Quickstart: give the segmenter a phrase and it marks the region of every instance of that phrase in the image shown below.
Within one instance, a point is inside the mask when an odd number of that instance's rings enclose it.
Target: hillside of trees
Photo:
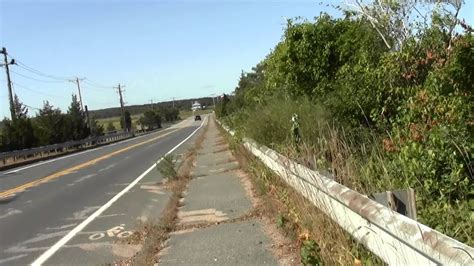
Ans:
[[[131,115],[136,115],[144,113],[150,109],[161,108],[173,108],[173,101],[167,101],[165,102],[161,102],[152,104],[134,105],[127,106],[127,110],[129,111]],[[203,97],[199,98],[176,100],[174,102],[174,108],[181,110],[190,110],[191,106],[194,101],[198,101],[201,105],[206,106],[213,106],[213,101],[211,97]],[[115,108],[110,108],[95,110],[90,111],[90,115],[98,119],[102,118],[106,118],[120,116],[120,107],[113,107]]]
[[[232,97],[226,97],[215,110],[225,123],[236,129],[239,134],[250,137],[313,168],[330,172],[337,181],[366,194],[410,187],[416,191],[418,217],[421,222],[470,245],[474,244],[474,44],[473,28],[457,17],[461,8],[460,1],[441,3],[436,5],[417,3],[430,11],[421,14],[422,20],[408,17],[414,10],[411,2],[381,1],[376,5],[368,5],[359,9],[343,10],[344,16],[337,19],[323,13],[312,21],[289,18],[281,40],[267,57],[248,72],[243,72]],[[290,122],[295,113],[298,117],[298,124]]]

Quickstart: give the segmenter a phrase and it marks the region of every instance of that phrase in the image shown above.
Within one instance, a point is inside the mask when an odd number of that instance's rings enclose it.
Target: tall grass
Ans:
[[[316,207],[300,193],[286,183],[278,176],[254,157],[238,143],[231,141],[231,146],[240,164],[250,175],[257,192],[263,203],[260,209],[264,215],[274,219],[279,229],[289,238],[297,242],[300,249],[300,257],[302,265],[383,265],[382,261],[373,255],[360,244],[354,241],[349,234],[342,229],[337,223]]]

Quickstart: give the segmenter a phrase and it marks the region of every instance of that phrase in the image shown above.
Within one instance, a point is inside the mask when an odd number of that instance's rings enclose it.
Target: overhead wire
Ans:
[[[58,95],[54,95],[46,93],[32,89],[16,82],[12,82],[12,84],[16,87],[21,88],[25,90],[26,90],[39,94],[44,95],[50,97],[64,98],[63,97]]]
[[[61,83],[65,81],[55,80],[42,80],[31,77],[15,71],[10,69],[10,72],[25,78],[40,82],[49,83]]]
[[[22,103],[22,104],[30,109],[41,110],[43,109],[35,107],[25,104],[26,103]]]
[[[85,88],[85,89],[94,91],[99,92],[107,91],[113,88],[106,89],[104,88],[99,88],[91,86],[88,84],[81,84],[81,88]]]
[[[48,83],[59,83],[68,82],[74,79],[73,78],[63,77],[49,74],[32,67],[15,58],[9,54],[7,56],[14,60],[16,66],[28,72],[43,78],[44,79],[40,79],[33,76],[29,75],[16,71],[10,69],[10,73],[11,72],[18,76],[35,81],[39,82]],[[100,91],[114,90],[114,86],[106,86],[102,84],[90,80],[84,79],[81,87],[89,90]],[[50,97],[59,98],[63,98],[62,96],[49,94],[36,90],[30,88],[21,84],[12,81],[11,83],[15,87],[23,89],[31,92]],[[30,108],[40,110],[40,108],[38,108],[24,104],[26,106]],[[112,104],[112,101],[107,103],[98,103],[105,105]]]
[[[15,60],[16,65],[23,69],[40,76],[46,77],[52,79],[64,81],[67,81],[71,79],[72,78],[65,77],[61,77],[53,75],[47,74],[34,68],[29,66],[22,62],[16,59]]]
[[[106,86],[99,84],[95,82],[91,82],[89,79],[85,79],[84,81],[83,79],[83,83],[88,84],[90,86],[101,89],[105,90],[112,89],[113,89],[113,86]]]

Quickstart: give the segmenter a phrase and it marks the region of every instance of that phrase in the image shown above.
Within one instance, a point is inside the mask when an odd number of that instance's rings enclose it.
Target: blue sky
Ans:
[[[27,66],[58,77],[85,77],[82,93],[84,103],[92,109],[118,106],[118,96],[111,87],[120,83],[126,85],[124,96],[127,104],[141,104],[166,100],[207,96],[232,91],[237,83],[241,70],[248,70],[265,57],[281,38],[285,19],[299,16],[312,19],[322,11],[337,15],[336,11],[316,1],[297,0],[279,1],[199,1],[103,0],[99,1],[85,0],[34,0],[0,0],[0,45],[7,47],[9,54]],[[75,83],[60,81],[36,75],[18,66],[11,66],[14,90],[28,106],[41,107],[44,99],[65,111],[70,101],[70,95],[76,92]],[[8,101],[4,69],[0,68],[0,117],[9,116]],[[466,17],[472,26],[473,2],[464,7],[462,17]]]

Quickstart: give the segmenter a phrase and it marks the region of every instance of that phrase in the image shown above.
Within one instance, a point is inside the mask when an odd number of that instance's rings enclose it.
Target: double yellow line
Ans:
[[[134,148],[154,141],[158,139],[166,136],[178,130],[179,129],[175,129],[171,131],[153,138],[115,151],[99,157],[81,164],[72,167],[52,174],[42,178],[23,184],[17,187],[0,192],[0,200],[11,197],[18,193],[30,188],[38,185],[52,180],[71,173],[99,162],[109,158],[113,156],[124,152]]]

